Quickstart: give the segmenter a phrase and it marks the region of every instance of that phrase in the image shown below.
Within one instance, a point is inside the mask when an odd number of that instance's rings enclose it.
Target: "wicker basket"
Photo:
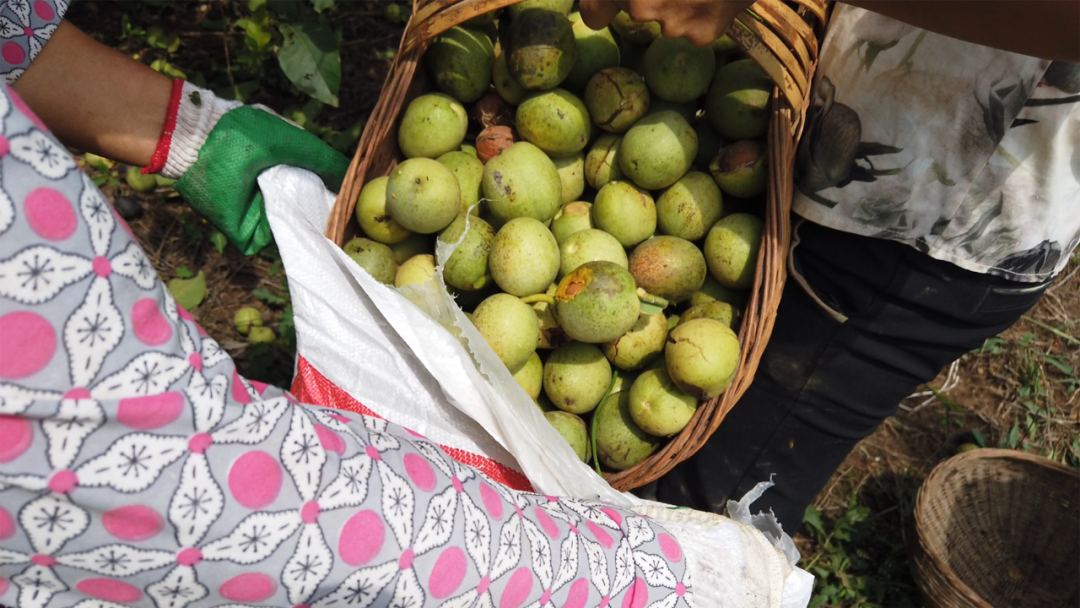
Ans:
[[[810,82],[816,65],[819,41],[824,32],[827,15],[826,0],[761,0],[743,13],[728,31],[777,83],[773,96],[773,110],[768,137],[770,170],[764,234],[756,272],[756,279],[740,330],[741,364],[735,380],[721,396],[701,405],[687,427],[650,458],[629,469],[605,476],[612,486],[625,491],[652,482],[698,451],[750,384],[773,327],[775,314],[786,276],[785,262],[790,239],[789,211],[793,192],[793,169],[796,147],[808,104]],[[398,118],[403,108],[416,96],[430,90],[424,71],[416,69],[430,41],[441,32],[479,15],[513,4],[520,0],[419,0],[404,34],[380,98],[366,126],[326,227],[326,236],[341,246],[359,231],[352,214],[360,191],[366,180],[387,175],[403,157],[397,147]]]
[[[1044,608],[1080,606],[1080,472],[1047,459],[1012,450],[980,449],[957,456],[935,467],[919,491],[914,512],[915,533],[908,536],[912,575],[932,608]]]

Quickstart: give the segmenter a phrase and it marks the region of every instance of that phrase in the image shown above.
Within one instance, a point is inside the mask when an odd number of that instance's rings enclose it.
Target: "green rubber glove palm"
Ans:
[[[320,177],[329,190],[338,191],[349,165],[348,159],[314,135],[285,121],[274,114],[249,106],[242,106],[225,113],[213,128],[198,151],[198,158],[174,185],[177,191],[246,255],[257,253],[273,240],[257,178],[263,170],[278,165],[288,165],[310,170]]]

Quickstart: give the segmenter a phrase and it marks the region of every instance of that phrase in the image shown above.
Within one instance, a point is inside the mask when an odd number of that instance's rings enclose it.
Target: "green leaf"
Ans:
[[[243,22],[242,26],[245,32],[245,44],[251,51],[260,52],[270,43],[272,36],[270,29],[269,16],[268,12],[264,8],[252,14],[250,18],[238,21],[238,26]]]
[[[333,10],[335,7],[335,0],[311,0],[312,5],[317,13],[321,13],[325,10]]]
[[[124,40],[130,37],[140,37],[145,35],[145,30],[140,27],[132,25],[126,13],[121,16],[121,34],[120,39]]]
[[[210,236],[210,241],[215,247],[219,254],[223,254],[228,241],[226,236],[221,232],[215,229]]]
[[[177,274],[178,278],[183,279],[188,279],[194,276],[192,272],[185,265],[177,268]]]
[[[821,511],[812,506],[807,508],[804,514],[803,523],[807,524],[814,532],[819,537],[824,536],[824,525],[821,518]]]
[[[1017,445],[1019,437],[1019,427],[1018,423],[1014,423],[1014,424],[1008,435],[1006,440],[1007,444],[1010,448],[1015,449]]]
[[[147,32],[147,42],[151,47],[165,50],[170,54],[174,53],[179,49],[180,43],[180,39],[178,35],[174,33],[167,33],[159,26],[151,26]]]
[[[975,440],[976,444],[982,447],[986,447],[986,442],[985,437],[978,429],[973,429],[972,434]]]
[[[266,6],[267,4],[267,0],[249,0],[248,5],[248,10],[253,13]]]
[[[283,310],[278,319],[278,334],[285,343],[290,345],[295,344],[296,333],[294,315],[292,306],[288,304]]]
[[[284,38],[284,43],[278,51],[278,58],[282,69],[291,82],[307,95],[338,108],[338,93],[341,77],[340,44],[336,36],[323,19],[318,22],[302,24],[283,24],[279,26]]]
[[[92,177],[92,181],[96,186],[100,187],[108,181],[109,179],[107,175],[100,175],[93,178]]]
[[[187,310],[192,310],[201,304],[205,298],[207,292],[206,279],[204,273],[200,271],[194,278],[186,279],[177,278],[170,281],[168,287],[171,294],[178,304]]]
[[[157,59],[149,66],[153,69],[174,79],[188,79],[185,73],[163,59]]]
[[[263,288],[252,290],[252,295],[270,305],[282,305],[286,303],[285,298],[278,294],[270,290]]]

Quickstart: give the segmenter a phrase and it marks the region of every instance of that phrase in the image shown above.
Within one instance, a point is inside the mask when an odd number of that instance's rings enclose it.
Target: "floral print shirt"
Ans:
[[[825,40],[797,162],[795,212],[811,221],[847,232],[899,241],[969,270],[1026,282],[1044,282],[1062,270],[1080,239],[1080,64],[1040,59],[972,44],[922,30],[865,10],[838,3]]]

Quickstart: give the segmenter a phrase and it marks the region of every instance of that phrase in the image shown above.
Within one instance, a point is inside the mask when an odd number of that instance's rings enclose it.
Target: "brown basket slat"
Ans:
[[[1072,607],[1080,605],[1080,472],[1048,459],[1012,450],[978,449],[952,458],[934,468],[920,489],[915,504],[912,533],[907,537],[912,575],[931,608],[1033,608]]]
[[[789,213],[793,191],[793,172],[796,145],[809,102],[807,91],[817,61],[819,41],[825,30],[826,0],[794,0],[795,9],[777,0],[761,0],[734,22],[726,33],[741,44],[748,55],[758,62],[775,82],[769,131],[769,180],[762,244],[756,269],[756,276],[740,331],[740,366],[732,385],[720,396],[702,403],[686,428],[648,459],[622,472],[605,474],[605,478],[614,488],[625,491],[654,481],[701,448],[749,386],[774,326],[775,315],[786,276],[786,260],[790,239]],[[421,0],[414,10],[378,102],[366,126],[327,224],[325,235],[340,246],[358,231],[352,213],[361,188],[368,179],[389,174],[400,158],[396,135],[398,118],[407,101],[426,90],[426,78],[418,66],[431,39],[450,28],[482,14],[513,4],[521,0]]]
[[[805,40],[814,40],[814,33],[811,27],[799,17],[795,11],[779,0],[758,0],[755,4],[755,9],[759,14],[770,15],[770,25],[775,29],[780,37],[790,43],[802,69],[798,73],[809,73],[817,56],[811,57],[810,51],[807,47]]]

